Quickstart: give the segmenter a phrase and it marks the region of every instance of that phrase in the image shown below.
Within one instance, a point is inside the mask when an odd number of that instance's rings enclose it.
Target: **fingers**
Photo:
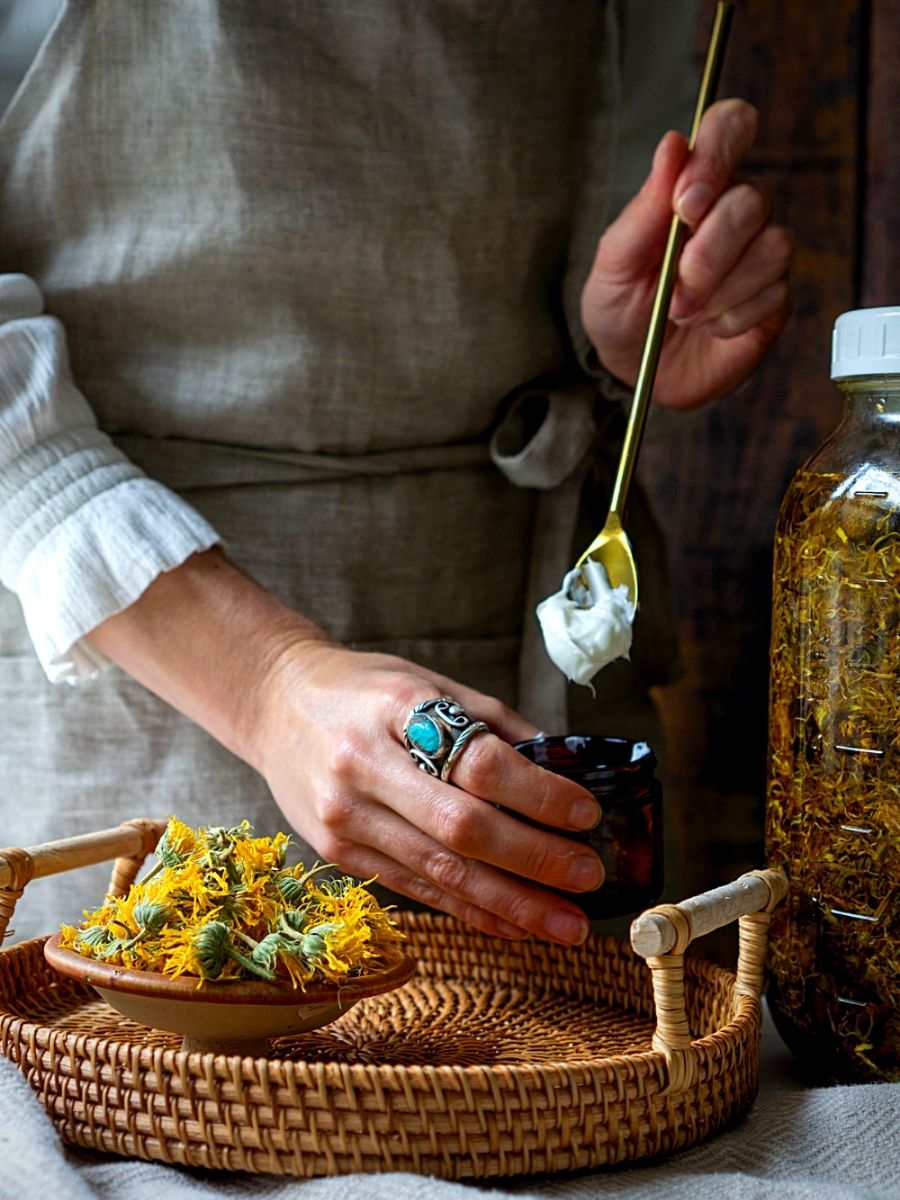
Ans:
[[[714,103],[703,116],[695,145],[674,186],[674,210],[685,223],[693,228],[701,221],[727,187],[740,162],[752,145],[758,128],[758,113],[754,107],[743,100],[729,99]]]
[[[759,117],[752,106],[741,100],[725,100],[712,105],[701,122],[695,146],[675,184],[673,205],[676,213],[693,231],[681,254],[677,284],[670,311],[673,320],[684,320],[702,309],[768,221],[769,207],[759,190],[748,184],[733,184],[732,177],[755,138]],[[766,287],[776,276],[769,274],[759,285]],[[737,302],[748,299],[746,291]]]
[[[681,264],[685,282],[680,284],[672,303],[671,318],[680,324],[697,324],[717,320],[716,332],[721,336],[729,336],[729,331],[737,332],[748,326],[730,314],[739,308],[749,313],[756,298],[766,296],[760,302],[766,316],[787,298],[787,276],[793,255],[793,239],[783,227],[768,225],[755,234],[740,257],[732,261],[733,252],[706,240],[706,221],[684,252],[694,251],[694,241],[699,243],[697,250]]]
[[[674,320],[684,319],[706,302],[729,275],[766,222],[768,211],[761,194],[749,184],[741,184],[727,190],[687,243],[682,253],[678,276],[678,285],[670,312]]]
[[[482,800],[497,804],[542,824],[578,831],[592,828],[598,823],[601,813],[598,802],[586,789],[533,763],[499,740],[485,735],[471,741],[453,768],[452,781],[457,788]]]
[[[693,229],[680,257],[677,283],[670,310],[671,319],[681,325],[705,325],[713,337],[732,338],[785,314],[790,304],[787,276],[793,252],[792,240],[785,229],[770,224],[770,203],[757,186],[733,181],[732,175],[753,142],[757,126],[757,111],[743,101],[727,100],[712,106],[703,118],[695,148],[675,184],[674,209]]]
[[[673,341],[686,335],[693,337],[697,368],[690,388],[684,390],[683,397],[666,398],[665,402],[670,408],[689,411],[722,394],[722,379],[728,379],[729,391],[738,387],[747,380],[785,325],[791,309],[790,291],[786,280],[781,280],[745,306],[741,306],[730,315],[689,330],[678,329]],[[735,325],[729,330],[728,325],[733,319]]]
[[[734,306],[709,323],[708,328],[713,335],[722,339],[734,339],[752,331],[779,330],[789,314],[791,303],[790,288],[786,279],[781,279],[744,302]]]
[[[601,815],[599,805],[590,792],[569,780],[551,773],[529,761],[506,743],[510,740],[526,740],[539,734],[538,730],[500,702],[440,676],[433,676],[444,693],[461,705],[470,719],[485,721],[492,734],[479,734],[468,743],[453,768],[452,781],[457,789],[547,825],[573,830],[586,830],[596,825]],[[414,692],[402,686],[393,707],[392,725],[397,732],[397,740],[402,744],[401,732],[412,708],[433,696],[420,695],[421,685],[413,684]],[[421,785],[422,775],[412,777]]]
[[[487,864],[521,878],[564,890],[585,891],[598,887],[604,874],[599,857],[587,846],[571,838],[535,827],[495,806],[503,799],[516,801],[520,809],[529,805],[515,794],[515,780],[521,776],[504,760],[521,758],[499,739],[484,733],[468,744],[454,770],[455,787],[439,781],[418,770],[406,755],[386,754],[377,780],[352,780],[356,792],[369,787],[369,797],[403,818],[428,837],[456,855],[477,864]],[[570,818],[574,793],[575,808],[583,796],[591,801],[593,819],[600,815],[596,803],[580,789],[522,759],[522,778],[536,776],[540,799],[532,805],[533,811],[552,812],[558,805]],[[483,796],[470,793],[463,784],[478,786]],[[462,771],[471,754],[473,761]],[[337,824],[345,824],[341,813]]]
[[[673,204],[676,212],[692,229],[706,215],[729,185],[732,176],[755,139],[758,121],[756,109],[742,100],[725,100],[712,105],[703,118],[693,152],[688,155],[687,142],[681,134],[670,132],[664,135],[657,148],[650,173],[642,188],[602,236],[598,250],[606,274],[613,280],[617,276],[630,280],[644,271],[657,270],[671,220]]]
[[[661,140],[655,152],[650,174],[641,189],[604,233],[598,245],[597,259],[609,285],[620,281],[630,284],[644,273],[655,273],[662,255],[672,217],[672,193],[687,155],[687,141],[680,133],[668,132]]]
[[[448,913],[490,935],[519,940],[530,935],[528,931],[507,922],[497,915],[444,891],[434,882],[387,855],[368,846],[352,845],[347,847],[339,862],[340,868],[360,878],[376,878],[380,884],[400,894]]]
[[[379,810],[374,806],[363,811],[355,831],[358,841],[320,846],[329,858],[339,862],[342,868],[364,878],[376,874],[381,885],[448,912],[488,933],[518,939],[530,933],[565,945],[584,941],[590,927],[581,909],[559,897],[459,854],[426,835],[389,810]]]
[[[741,187],[727,193],[686,246],[679,269],[678,283],[669,315],[675,322],[696,324],[717,317],[744,303],[788,275],[793,255],[793,239],[783,227],[760,223],[761,204],[753,201],[730,206],[731,211],[720,216],[719,209],[728,206],[732,194],[754,196],[754,189]]]
[[[539,736],[541,731],[519,714],[497,699],[472,690],[449,679],[441,679],[446,694],[461,704],[467,714],[474,720],[484,721],[494,733],[508,743],[523,741]]]

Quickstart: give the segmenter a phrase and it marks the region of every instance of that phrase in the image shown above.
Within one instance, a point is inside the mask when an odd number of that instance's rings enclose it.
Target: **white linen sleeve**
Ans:
[[[23,275],[1,275],[0,280],[0,583],[18,595],[36,653],[50,681],[77,683],[98,673],[109,662],[83,639],[99,623],[133,603],[160,573],[178,566],[192,554],[221,541],[213,526],[174,492],[143,474],[99,429],[91,409],[71,378],[64,331],[56,319],[42,314],[43,298],[35,283]]]

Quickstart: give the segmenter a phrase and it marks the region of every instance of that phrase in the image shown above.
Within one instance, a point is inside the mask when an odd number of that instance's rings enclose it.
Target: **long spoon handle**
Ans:
[[[646,338],[631,410],[608,512],[621,520],[645,425],[666,327],[670,302],[676,276],[679,257],[687,229],[677,215],[673,215]],[[717,89],[733,11],[733,4],[727,0],[718,1],[689,138],[689,150],[694,148],[701,120]]]

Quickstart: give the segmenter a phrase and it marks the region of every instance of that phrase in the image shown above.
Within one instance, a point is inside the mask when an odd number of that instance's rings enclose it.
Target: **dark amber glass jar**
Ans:
[[[781,1035],[815,1072],[833,1080],[900,1079],[900,309],[847,313],[837,321],[833,371],[847,400],[843,422],[792,481],[781,508],[775,543],[770,705],[770,738],[766,835],[769,860],[784,867],[790,879],[789,899],[776,911],[771,932],[769,1003]]]
[[[569,836],[590,846],[602,859],[606,878],[600,888],[588,893],[559,892],[581,907],[591,921],[623,916],[641,911],[659,899],[663,885],[662,811],[662,788],[654,773],[658,763],[648,743],[615,737],[569,735],[540,738],[518,744],[516,748],[533,762],[578,783],[593,793],[602,809],[602,819],[594,829]]]

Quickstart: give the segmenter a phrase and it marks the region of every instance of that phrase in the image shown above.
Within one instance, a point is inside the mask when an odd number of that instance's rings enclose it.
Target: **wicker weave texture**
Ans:
[[[752,997],[734,995],[734,974],[699,960],[687,960],[687,1003],[697,1069],[689,1088],[671,1088],[664,1054],[650,1049],[654,1023],[649,970],[624,942],[598,938],[575,950],[491,939],[442,916],[418,915],[403,918],[420,973],[397,992],[363,1000],[336,1023],[313,1033],[274,1042],[268,1059],[179,1052],[179,1037],[145,1029],[122,1018],[82,985],[57,976],[43,961],[41,938],[0,952],[0,1048],[25,1073],[65,1140],[93,1149],[185,1165],[309,1177],[353,1172],[410,1171],[451,1179],[484,1178],[582,1169],[667,1154],[709,1136],[737,1118],[751,1102],[757,1084],[759,1005]]]

